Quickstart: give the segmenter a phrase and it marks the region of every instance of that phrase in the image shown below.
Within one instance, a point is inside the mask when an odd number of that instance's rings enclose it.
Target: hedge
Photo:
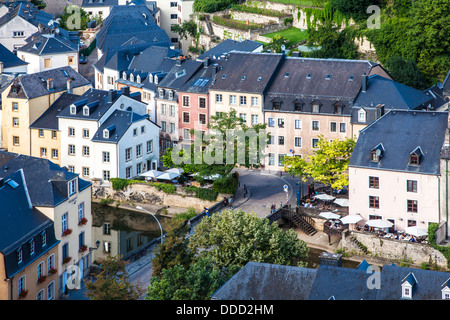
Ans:
[[[242,21],[234,20],[219,16],[213,16],[213,22],[217,23],[217,24],[231,28],[236,29],[247,31],[249,30],[260,29],[264,27],[265,26],[261,24],[249,23],[247,26],[246,22]]]
[[[112,188],[115,190],[123,190],[129,185],[135,184],[138,183],[143,183],[148,184],[155,187],[158,191],[162,191],[169,194],[172,194],[176,192],[176,186],[171,184],[160,183],[156,182],[146,182],[142,180],[132,180],[120,178],[111,178],[110,181],[112,184]]]
[[[219,193],[211,189],[201,188],[193,186],[189,186],[191,187],[186,187],[184,188],[186,192],[194,192],[196,197],[200,199],[212,201],[215,201],[217,198],[218,194]]]
[[[280,17],[289,16],[290,14],[280,11],[255,7],[248,6],[244,5],[234,4],[232,6],[232,10],[257,14],[269,16],[274,17]]]

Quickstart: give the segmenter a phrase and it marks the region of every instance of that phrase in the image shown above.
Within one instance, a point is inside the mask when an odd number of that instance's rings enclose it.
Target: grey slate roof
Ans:
[[[86,8],[93,7],[107,7],[115,5],[118,5],[118,0],[101,0],[103,1],[95,0],[84,0],[82,1],[82,5],[83,9],[85,6]]]
[[[98,129],[91,140],[95,142],[118,143],[122,137],[130,127],[133,123],[144,120],[147,120],[149,116],[147,115],[140,115],[131,111],[115,110],[102,124]],[[103,136],[103,130],[108,129],[109,133],[108,139]]]
[[[207,94],[218,69],[221,63],[220,59],[212,62],[204,62],[203,67],[198,70],[192,77],[189,81],[184,84],[179,90],[180,92],[195,93],[200,93]]]
[[[31,99],[46,95],[50,92],[58,92],[67,90],[67,79],[71,79],[73,88],[85,86],[91,84],[90,82],[78,73],[70,66],[66,66],[36,73],[24,75],[22,75],[15,79],[13,86],[17,87],[17,93],[13,93],[13,87],[8,94],[8,97],[24,98]],[[47,79],[53,79],[53,89],[49,91],[47,88]]]
[[[0,43],[0,61],[3,62],[3,67],[6,68],[10,68],[18,66],[27,65],[28,63],[24,61],[19,58]]]
[[[79,95],[70,94],[66,92],[61,95],[58,98],[43,114],[30,125],[30,129],[38,129],[57,130],[59,129],[58,124],[58,120],[57,116],[60,112],[68,107],[74,102],[79,99]]]
[[[367,92],[360,92],[354,102],[354,106],[366,107],[375,106],[380,103],[384,104],[390,108],[399,109],[422,109],[426,108],[433,98],[433,97],[421,91],[375,74],[368,77]]]
[[[36,27],[40,25],[45,28],[48,27],[49,22],[54,19],[53,15],[38,9],[30,2],[24,1],[12,1],[3,3],[3,4],[9,8],[9,12],[0,18],[0,27],[8,22],[15,17],[19,16]]]
[[[414,111],[404,110],[391,110],[361,131],[357,141],[349,163],[349,167],[358,167],[385,170],[440,175],[440,163],[439,154],[444,141],[445,132],[447,129],[448,116],[447,112]],[[409,156],[419,145],[423,152],[419,165],[409,165]],[[371,161],[371,151],[381,143],[385,150],[379,162]]]
[[[101,57],[94,65],[97,70],[102,73],[105,67],[113,70],[122,71],[128,69],[135,55],[137,55],[144,50],[150,46],[151,44],[145,42],[136,44],[111,48],[104,53]]]
[[[442,300],[442,295],[441,290],[444,283],[450,279],[450,273],[404,267],[390,266],[383,266],[380,286],[383,290],[378,290],[377,299],[380,300],[402,300],[400,286],[402,281],[410,274],[418,281],[414,285],[412,300]]]
[[[373,67],[379,65],[370,61],[362,60],[326,59],[317,59],[297,57],[286,57],[282,63],[268,89],[264,101],[264,110],[272,110],[273,101],[277,98],[280,103],[280,111],[294,111],[294,100],[303,105],[302,112],[312,112],[312,103],[317,102],[320,106],[320,113],[334,114],[334,104],[339,103],[344,106],[342,114],[349,115],[353,101],[357,95],[361,87],[362,79],[362,74],[369,74]]]
[[[313,269],[295,267],[253,262],[249,262],[227,282],[212,295],[212,300],[306,300],[311,289],[317,270]]]
[[[203,59],[207,58],[216,59],[225,53],[228,53],[232,51],[251,52],[255,51],[263,47],[262,43],[251,40],[238,41],[230,39],[227,39],[217,45],[199,56],[198,59]]]
[[[59,242],[55,237],[53,221],[38,210],[32,207],[29,201],[29,196],[27,190],[26,179],[24,178],[23,171],[19,170],[12,172],[0,182],[0,203],[2,204],[0,208],[0,250],[4,256],[4,261],[6,268],[6,275],[9,279],[53,247]],[[22,248],[22,263],[18,264],[17,259],[17,249]],[[31,256],[29,242],[35,240],[35,252]],[[42,246],[41,237],[42,232],[46,232],[46,246]]]
[[[96,37],[96,45],[104,54],[110,48],[118,47],[129,40],[131,36],[152,44],[150,45],[158,45],[170,47],[172,44],[166,32],[157,25],[151,12],[145,5],[125,5],[120,6],[112,6],[111,12],[105,20],[102,28],[98,33]]]
[[[341,300],[398,300],[402,299],[401,285],[408,275],[417,280],[413,293],[412,300],[442,300],[442,288],[448,284],[450,279],[450,273],[386,265],[381,268],[380,275],[380,288],[371,288],[367,285],[373,281],[369,277],[374,276],[373,271],[368,273],[366,268],[345,268],[336,266],[320,265],[317,269],[313,269],[263,263],[249,262],[210,297],[214,300]]]
[[[110,91],[95,89],[91,88],[91,89],[87,91],[72,103],[77,105],[77,114],[70,114],[70,108],[64,108],[56,117],[67,118],[79,119],[88,120],[92,120],[96,121],[102,117],[104,113],[108,110],[121,94],[121,91],[114,90]],[[89,115],[83,115],[83,106],[89,104],[94,106],[91,110]],[[111,94],[112,99],[108,98]]]
[[[258,53],[236,52],[232,52],[223,60],[222,68],[217,73],[215,82],[211,85],[210,89],[227,91],[244,92],[263,94],[267,89],[276,71],[284,57],[282,54]]]
[[[183,60],[181,59],[176,61],[175,65],[172,68],[162,80],[158,83],[158,87],[163,88],[167,88],[177,90],[183,86],[203,65],[203,63],[199,61],[189,60]]]
[[[4,178],[20,169],[24,170],[23,171],[32,205],[38,207],[54,207],[68,199],[68,190],[67,185],[69,180],[76,178],[78,174],[72,173],[48,160],[39,158],[0,151],[0,179]],[[83,190],[91,185],[90,182],[78,178],[78,191]]]
[[[28,43],[18,49],[18,50],[29,53],[39,55],[46,55],[63,53],[74,52],[78,52],[78,45],[75,43],[68,40],[61,36],[54,34],[48,34],[36,33],[30,38]]]

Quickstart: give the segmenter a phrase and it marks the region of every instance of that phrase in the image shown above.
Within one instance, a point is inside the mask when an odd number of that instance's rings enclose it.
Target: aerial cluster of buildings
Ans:
[[[9,2],[0,7],[0,72],[1,108],[0,197],[6,205],[0,218],[7,231],[0,238],[0,253],[5,258],[0,270],[6,280],[0,287],[0,298],[16,299],[25,295],[34,299],[50,299],[63,294],[67,281],[67,265],[69,261],[79,267],[81,277],[91,264],[90,203],[91,180],[106,182],[113,177],[132,178],[161,166],[160,158],[167,148],[180,144],[187,147],[193,142],[192,129],[207,131],[211,116],[219,116],[234,110],[246,125],[265,124],[271,138],[267,147],[264,169],[282,172],[284,156],[305,157],[312,153],[320,138],[327,140],[357,138],[357,143],[349,165],[349,187],[350,213],[358,213],[367,219],[380,217],[394,222],[395,228],[444,222],[448,237],[448,204],[450,183],[447,175],[450,145],[448,111],[450,91],[450,79],[422,91],[397,83],[380,64],[373,61],[305,58],[294,52],[292,56],[262,52],[262,44],[250,40],[240,41],[226,40],[194,60],[183,54],[187,44],[169,29],[171,24],[182,24],[192,12],[192,1],[159,1],[83,0],[81,5],[90,15],[101,15],[105,21],[96,36],[97,61],[91,66],[94,70],[92,82],[79,73],[80,40],[77,33],[60,29],[53,16],[24,1]],[[17,227],[16,220],[26,221],[27,229]]]

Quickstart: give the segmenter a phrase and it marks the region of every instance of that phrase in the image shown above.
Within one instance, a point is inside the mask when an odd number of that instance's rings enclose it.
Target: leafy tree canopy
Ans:
[[[267,219],[262,219],[253,214],[246,213],[241,210],[225,210],[218,214],[214,214],[210,218],[204,219],[196,228],[195,234],[191,237],[190,246],[193,249],[200,250],[200,256],[204,255],[216,263],[219,268],[226,267],[232,265],[243,266],[250,261],[262,262],[286,265],[299,265],[304,266],[301,260],[307,257],[308,250],[305,242],[299,239],[293,230],[284,231],[275,223],[271,225]]]
[[[384,66],[392,77],[396,81],[419,90],[424,90],[427,88],[425,79],[422,73],[415,62],[412,60],[406,60],[399,56],[393,56],[387,60]]]
[[[316,181],[332,187],[334,189],[341,189],[345,186],[348,186],[348,175],[347,171],[350,158],[356,142],[352,139],[338,140],[329,141],[320,136],[317,149],[314,149],[313,154],[307,158],[291,157],[285,157],[283,161],[286,171],[293,175],[301,176],[304,181],[310,178]]]

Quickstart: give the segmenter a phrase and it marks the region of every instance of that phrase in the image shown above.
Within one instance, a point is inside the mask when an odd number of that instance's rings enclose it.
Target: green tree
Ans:
[[[265,130],[267,124],[255,124],[251,126],[247,126],[241,117],[239,117],[233,108],[229,113],[225,112],[220,116],[211,116],[208,127],[210,134],[203,135],[200,131],[193,132],[195,142],[191,145],[190,152],[182,149],[167,149],[162,158],[163,163],[165,167],[182,167],[185,173],[197,173],[201,177],[219,174],[225,177],[238,164],[248,168],[261,166],[260,151],[264,149],[268,136]],[[243,136],[247,134],[255,134],[255,140]],[[237,139],[240,134],[245,139]],[[231,142],[233,137],[232,133],[235,134],[234,142]],[[259,134],[263,141],[256,136]],[[174,161],[174,157],[179,158]]]
[[[417,65],[413,60],[406,60],[399,56],[393,56],[385,62],[384,66],[392,77],[396,81],[411,87],[421,90],[423,90],[427,88],[425,79],[421,71]]]
[[[281,35],[276,34],[270,41],[270,43],[265,47],[276,53],[281,53],[282,51],[281,47],[283,46],[281,45],[287,45],[288,41],[286,38]]]
[[[298,265],[305,266],[301,260],[306,258],[308,253],[308,249],[305,242],[299,239],[293,230],[284,231],[279,227],[277,223],[270,224],[269,220],[260,218],[253,214],[246,213],[241,210],[225,210],[218,214],[214,214],[210,217],[202,220],[200,224],[196,226],[196,232],[191,238],[189,246],[194,250],[198,251],[200,256],[205,256],[216,264],[219,268],[233,266],[237,266],[241,267],[250,261],[287,265]]]
[[[348,17],[352,18],[356,21],[360,21],[367,18],[369,16],[366,12],[367,8],[371,5],[377,4],[378,1],[368,0],[331,0],[331,4],[333,8],[341,12]]]
[[[45,9],[47,5],[44,0],[31,0],[31,2],[37,9],[41,10]]]
[[[348,186],[348,164],[355,145],[355,140],[347,138],[343,140],[336,139],[330,142],[321,136],[318,143],[317,147],[307,159],[296,157],[285,157],[283,163],[286,171],[293,175],[297,175],[306,181],[310,178],[315,181],[320,182],[334,189],[341,189],[345,186]]]
[[[63,29],[71,31],[76,30],[85,30],[90,19],[89,14],[83,9],[77,6],[71,4],[64,8],[64,14],[60,16],[59,26]]]
[[[192,36],[190,37],[195,38],[198,32],[197,26],[194,20],[187,20],[182,22],[182,24],[172,24],[171,27],[171,31],[176,33],[180,35],[180,39],[181,38],[187,39],[188,36]]]
[[[188,226],[185,222],[177,218],[171,220],[166,228],[167,233],[164,238],[164,242],[157,247],[154,257],[152,260],[152,270],[153,268],[152,276],[160,276],[163,269],[167,269],[179,265],[187,269],[194,259],[194,254],[188,247],[188,237],[187,239]]]
[[[358,57],[357,47],[351,34],[350,29],[345,29],[340,31],[333,21],[326,21],[322,24],[318,25],[316,29],[308,28],[308,32],[309,36],[308,43],[309,46],[319,46],[321,49],[310,52],[308,57],[317,58],[354,59]]]
[[[163,269],[159,277],[151,277],[150,284],[147,290],[146,300],[208,300],[212,294],[230,278],[237,270],[237,268],[230,268],[231,272],[225,269],[220,269],[211,261],[207,257],[199,260],[186,269],[181,264],[167,269]]]
[[[101,272],[97,276],[95,281],[85,281],[85,286],[87,290],[87,296],[92,300],[137,300],[141,294],[140,290],[128,281],[128,276],[125,267],[125,262],[118,256],[107,256],[106,258],[99,261],[100,263]]]

